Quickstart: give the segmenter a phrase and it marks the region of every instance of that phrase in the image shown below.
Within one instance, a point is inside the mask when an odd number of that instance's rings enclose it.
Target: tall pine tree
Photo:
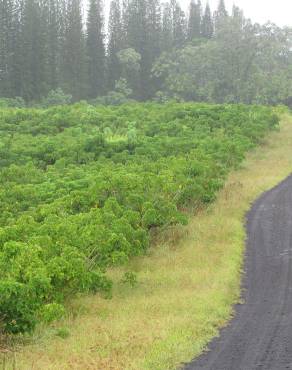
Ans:
[[[154,61],[160,56],[161,52],[161,39],[162,35],[161,22],[161,6],[159,0],[147,0],[146,17],[146,33],[147,37],[146,42],[146,48],[144,56],[144,62],[142,59],[142,65],[144,68],[144,78],[142,74],[142,83],[144,84],[144,88],[143,99],[149,99],[157,89],[157,81],[150,76],[152,76],[151,72]]]
[[[60,83],[59,79],[60,75],[60,47],[61,49],[60,40],[60,4],[60,0],[49,0],[48,3],[49,7],[48,12],[48,21],[47,46],[48,59],[47,78],[47,82],[50,90],[58,88]]]
[[[131,0],[128,5],[128,19],[127,36],[126,43],[127,47],[134,49],[141,56],[140,69],[139,73],[131,77],[130,85],[134,92],[134,94],[139,100],[145,98],[146,87],[147,73],[147,61],[148,57],[147,42],[147,5],[146,0]]]
[[[188,29],[188,40],[190,41],[201,36],[202,16],[202,10],[201,1],[196,2],[195,0],[191,0],[189,8]]]
[[[214,26],[211,11],[209,4],[207,2],[204,14],[202,18],[201,33],[203,38],[211,39],[214,33]]]
[[[162,50],[165,51],[169,51],[172,49],[173,45],[173,27],[172,16],[171,7],[169,3],[168,2],[163,4],[162,19],[162,33],[161,37],[162,41]]]
[[[14,22],[13,23],[14,15],[14,4],[12,0],[0,0],[0,95],[6,95],[7,97],[13,95],[13,88],[11,82],[13,72],[11,68],[12,67],[13,53],[13,41],[14,28],[13,30]]]
[[[182,10],[177,0],[172,0],[170,1],[172,13],[173,36],[173,41],[174,45],[173,46],[178,48],[183,47],[186,40],[187,28],[185,14]]]
[[[47,53],[46,49],[47,45],[46,38],[46,31],[43,16],[42,2],[36,0],[25,0],[23,8],[21,35],[22,46],[21,51],[22,63],[21,68],[22,90],[22,96],[27,100],[39,100],[46,92],[46,57]]]
[[[87,19],[87,31],[86,48],[87,56],[88,90],[88,96],[91,98],[104,94],[105,90],[105,50],[103,28],[103,15],[102,4],[101,0],[90,0],[89,9]]]
[[[161,5],[159,0],[147,0],[147,36],[148,46],[150,57],[151,63],[160,55],[161,51],[162,24],[161,23]]]
[[[117,54],[123,48],[123,44],[124,36],[126,32],[125,27],[123,27],[122,18],[122,14],[121,5],[119,0],[112,0],[110,6],[109,24],[108,31],[108,36],[109,40],[108,45],[108,59],[108,89],[113,90],[115,86],[115,82],[119,80],[121,76],[121,67],[118,59]]]
[[[81,9],[81,0],[69,0],[67,6],[65,28],[63,56],[63,64],[62,68],[64,79],[64,86],[66,91],[72,94],[74,101],[79,100],[85,97],[86,85],[86,69],[85,46],[85,40],[83,28]]]
[[[218,7],[214,15],[215,25],[215,31],[217,34],[220,30],[221,25],[223,25],[225,21],[228,16],[228,13],[226,9],[225,2],[224,0],[220,0],[218,6]]]

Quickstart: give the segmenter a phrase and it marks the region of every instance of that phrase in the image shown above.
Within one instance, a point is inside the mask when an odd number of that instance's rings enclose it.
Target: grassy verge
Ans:
[[[112,300],[105,300],[98,296],[81,297],[72,303],[71,315],[52,329],[39,329],[35,334],[32,343],[22,348],[12,361],[17,369],[136,369],[163,370],[176,368],[183,362],[187,362],[200,353],[211,338],[218,334],[218,328],[222,327],[232,315],[232,305],[240,299],[240,278],[242,267],[245,234],[244,229],[244,216],[251,203],[259,194],[275,185],[292,172],[292,118],[286,115],[281,122],[281,130],[270,135],[262,146],[250,154],[241,169],[231,174],[224,188],[220,193],[216,202],[208,209],[193,217],[189,225],[183,230],[173,230],[174,238],[179,233],[185,235],[178,242],[153,248],[149,255],[143,258],[135,259],[127,269],[137,273],[138,283],[134,288],[120,283],[125,270],[120,268],[111,272],[116,283]],[[71,335],[67,337],[67,329]]]

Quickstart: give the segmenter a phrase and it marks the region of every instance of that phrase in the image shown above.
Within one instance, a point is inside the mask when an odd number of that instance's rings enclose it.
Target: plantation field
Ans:
[[[131,104],[118,107],[96,107],[82,103],[71,106],[55,107],[47,110],[29,109],[0,109],[0,312],[1,330],[7,333],[30,332],[38,322],[50,322],[65,315],[64,301],[76,293],[101,292],[107,297],[111,296],[112,282],[107,271],[114,266],[127,264],[130,258],[146,254],[153,236],[174,225],[187,224],[187,209],[199,209],[215,200],[218,190],[222,188],[229,172],[241,163],[247,151],[262,142],[267,133],[278,126],[279,120],[271,108],[255,106],[188,104]],[[122,280],[134,285],[136,276],[127,270]]]

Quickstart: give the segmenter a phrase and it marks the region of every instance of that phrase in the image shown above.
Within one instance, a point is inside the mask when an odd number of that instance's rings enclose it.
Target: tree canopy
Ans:
[[[218,1],[218,8],[212,13],[208,2],[203,9],[201,0],[191,0],[186,14],[182,9],[178,0],[171,0],[163,3],[159,0],[111,0],[108,27],[105,27],[104,1],[100,0],[90,0],[84,17],[80,0],[0,0],[0,97],[10,98],[21,97],[29,104],[42,102],[50,93],[61,89],[64,95],[72,95],[72,101],[89,100],[104,96],[110,104],[108,96],[114,92],[122,78],[132,93],[127,98],[143,101],[156,98],[222,102],[257,102],[273,104],[289,102],[292,96],[291,87],[291,29],[282,29],[273,24],[253,24],[236,5],[229,15],[223,0]],[[140,66],[132,72],[130,62],[133,55]]]

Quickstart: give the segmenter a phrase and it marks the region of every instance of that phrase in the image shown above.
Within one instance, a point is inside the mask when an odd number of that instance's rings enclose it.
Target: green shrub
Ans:
[[[51,90],[48,94],[47,97],[43,98],[41,104],[44,107],[56,106],[61,105],[65,105],[70,104],[72,100],[72,96],[69,94],[65,94],[60,87],[55,90]]]
[[[127,284],[131,286],[131,287],[135,287],[137,284],[137,275],[135,273],[131,272],[126,272],[123,277],[122,282],[123,284]]]
[[[54,321],[59,320],[65,315],[65,309],[63,305],[56,303],[48,303],[50,304],[43,305],[40,311],[39,315],[41,320],[47,323],[50,323]]]
[[[14,98],[0,98],[0,108],[10,107],[13,108],[23,108],[27,105],[22,97],[16,97]]]
[[[268,131],[277,127],[279,119],[269,107],[232,105],[134,103],[118,106],[92,106],[84,102],[73,105],[56,106],[46,109],[23,109],[1,108],[0,125],[0,318],[3,331],[11,333],[25,332],[33,329],[39,320],[47,322],[60,318],[64,314],[63,305],[65,299],[79,292],[101,292],[107,297],[111,296],[112,282],[105,276],[109,267],[127,263],[131,257],[144,254],[150,243],[151,230],[187,223],[187,217],[183,210],[190,206],[201,206],[213,201],[231,169],[238,167],[248,150],[261,142]],[[46,105],[61,102],[63,98],[61,92],[53,93]],[[129,272],[123,280],[133,286],[137,278]]]
[[[65,339],[69,337],[70,336],[70,332],[69,329],[65,328],[59,328],[56,332],[56,336],[61,337],[59,338]]]

